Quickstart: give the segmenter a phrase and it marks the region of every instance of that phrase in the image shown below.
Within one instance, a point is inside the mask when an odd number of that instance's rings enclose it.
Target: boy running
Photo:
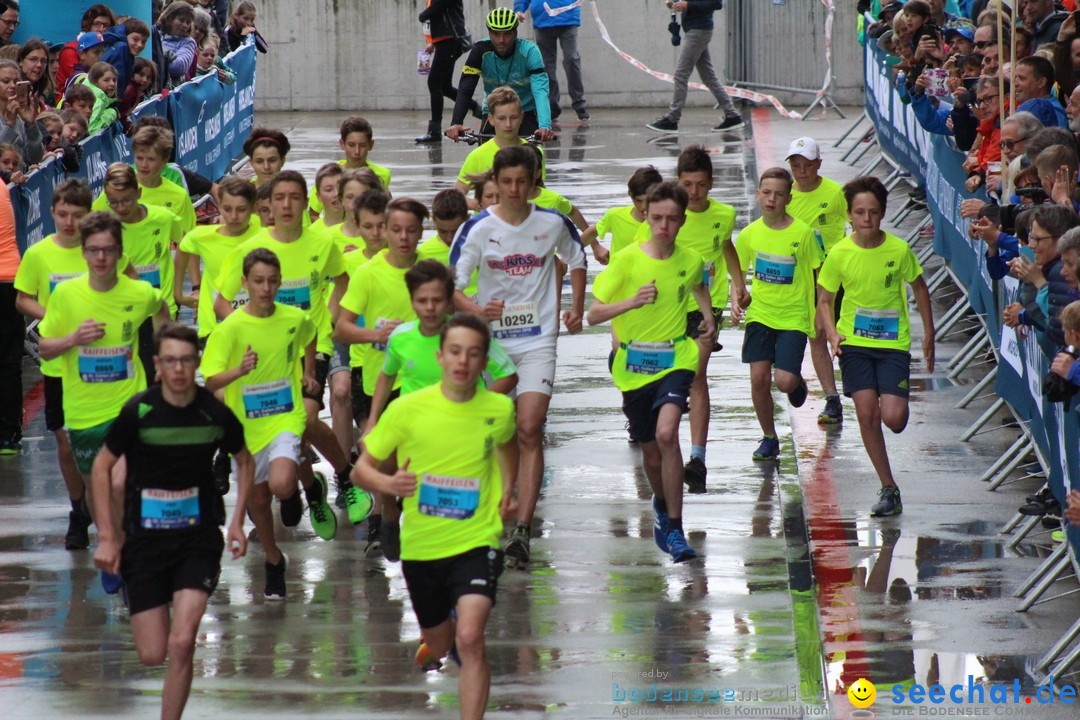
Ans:
[[[794,180],[784,168],[771,168],[762,173],[756,195],[763,216],[739,233],[737,251],[743,272],[752,264],[753,270],[752,300],[745,312],[746,325],[741,360],[750,365],[752,401],[764,436],[753,456],[754,461],[774,460],[779,456],[780,448],[774,421],[774,406],[770,389],[773,382],[786,394],[794,407],[801,407],[809,391],[800,371],[808,338],[814,335],[814,271],[822,263],[822,252],[810,227],[786,213]],[[741,311],[732,314],[738,319],[742,315]]]
[[[704,262],[699,253],[678,244],[676,236],[685,222],[689,196],[680,183],[668,182],[652,187],[646,200],[646,221],[650,231],[649,240],[615,255],[593,284],[595,300],[587,315],[590,325],[611,320],[619,343],[612,366],[613,380],[623,395],[623,410],[629,422],[631,436],[641,448],[645,472],[654,493],[654,541],[678,563],[698,556],[687,542],[683,530],[683,471],[678,429],[682,414],[686,412],[695,372],[700,372],[700,354],[697,345],[710,351],[717,331],[709,291],[704,282]],[[695,344],[686,333],[686,320],[692,296],[701,311],[703,328]]]
[[[123,251],[123,230],[119,220],[107,213],[90,213],[79,223],[79,238],[88,271],[85,275],[66,280],[56,286],[49,300],[49,309],[38,328],[41,338],[39,349],[43,360],[59,359],[63,392],[63,414],[76,467],[82,478],[84,488],[90,489],[89,477],[94,460],[105,440],[106,433],[127,401],[146,387],[146,377],[142,363],[136,361],[139,330],[145,321],[164,322],[169,317],[160,291],[143,282],[117,273],[117,265]],[[106,590],[119,591],[119,579],[106,577]],[[102,520],[97,518],[98,531],[102,532]]]
[[[255,465],[255,484],[249,510],[266,555],[264,596],[271,600],[284,599],[287,560],[275,542],[271,503],[274,495],[285,502],[298,493],[297,478],[299,472],[301,439],[308,421],[302,400],[303,390],[314,388],[315,327],[304,310],[276,302],[282,280],[280,260],[269,249],[254,248],[245,255],[242,267],[244,289],[250,300],[222,321],[209,338],[201,366],[208,390],[216,392],[224,388],[224,402],[239,416]],[[316,510],[326,503],[316,496],[321,484],[313,483],[307,488],[313,529],[323,537],[323,526],[336,528],[336,524],[320,518]]]
[[[524,117],[519,96],[513,89],[503,86],[495,89],[488,96],[486,102],[489,112],[488,121],[494,131],[494,136],[469,152],[458,176],[454,189],[466,196],[471,186],[470,177],[481,175],[492,169],[495,154],[501,149],[527,143],[525,139],[519,136],[519,130]],[[480,207],[470,204],[470,209],[476,210]],[[454,139],[458,136],[455,132]]]
[[[176,303],[197,309],[198,336],[204,345],[205,339],[218,324],[213,305],[218,295],[216,281],[226,260],[235,249],[262,231],[260,224],[252,220],[256,205],[257,191],[253,184],[235,175],[223,179],[219,184],[218,203],[222,224],[199,226],[187,233],[181,241],[176,255],[173,294]],[[192,256],[202,259],[204,267],[203,281],[192,297],[183,293],[183,278]],[[234,298],[234,308],[247,301],[245,296]]]
[[[382,184],[382,189],[389,192],[391,183],[391,173],[389,169],[368,160],[368,156],[375,145],[372,126],[365,118],[357,116],[348,117],[341,125],[339,145],[347,157],[337,162],[347,170],[370,168],[376,175]],[[316,188],[312,188],[309,204],[310,209],[317,214],[323,213],[324,207],[318,196]]]
[[[415,319],[404,275],[416,262],[416,249],[423,232],[423,223],[427,218],[427,208],[417,201],[407,198],[398,198],[387,205],[386,228],[387,250],[360,267],[350,278],[349,286],[341,304],[342,310],[335,329],[335,340],[350,346],[350,361],[353,368],[362,368],[361,379],[362,387],[361,406],[354,409],[360,419],[368,416],[377,381],[385,359],[387,344],[390,334],[404,322]],[[384,539],[380,533],[383,520],[389,525],[396,523],[397,513],[393,498],[385,497],[376,502],[376,513],[369,517],[369,552],[374,554],[382,548]],[[349,518],[355,523],[363,521],[357,507]],[[387,534],[393,539],[397,535],[392,528]],[[398,388],[394,388],[391,399],[396,396]],[[395,549],[392,542],[390,551],[392,556]]]
[[[491,333],[484,319],[459,313],[442,330],[437,358],[443,372],[440,383],[409,394],[392,403],[365,441],[365,447],[352,476],[354,482],[370,491],[403,498],[401,549],[403,574],[423,637],[416,661],[424,667],[452,652],[460,661],[460,717],[464,720],[482,719],[490,690],[490,672],[483,634],[495,599],[502,560],[498,545],[517,467],[514,455],[514,408],[511,399],[478,386],[480,375],[487,363]],[[380,471],[380,464],[396,456],[401,465],[392,476]]]
[[[648,192],[654,185],[660,184],[663,180],[659,172],[651,165],[637,169],[627,183],[629,197],[633,201],[631,205],[612,208],[605,212],[600,221],[582,233],[581,238],[583,246],[589,246],[595,241],[610,234],[611,238],[609,253],[613,255],[636,242],[637,235],[645,219],[645,205]]]
[[[280,261],[281,281],[276,298],[277,302],[304,310],[316,328],[316,355],[313,369],[305,364],[304,373],[315,376],[316,384],[304,387],[302,394],[308,421],[304,436],[332,466],[338,477],[346,477],[349,470],[348,458],[329,427],[319,419],[333,347],[331,318],[347,282],[340,253],[326,234],[303,226],[307,192],[306,180],[298,172],[285,170],[278,174],[269,184],[274,224],[235,249],[225,262],[218,284],[220,294],[214,305],[219,317],[224,318],[233,312],[232,303],[242,288],[242,265],[248,253],[257,248],[270,249]],[[313,523],[319,536],[329,541],[336,533],[336,518],[326,502],[327,489],[325,479],[312,473],[309,463],[302,464],[301,481],[311,509]],[[298,491],[282,505],[282,523],[293,528],[299,523],[303,510]]]
[[[813,138],[803,137],[793,141],[789,147],[787,161],[795,183],[787,212],[809,225],[815,232],[826,258],[834,246],[845,237],[847,210],[843,189],[839,184],[819,174],[822,162],[819,146]],[[824,327],[815,314],[815,335],[809,341],[812,362],[826,399],[825,407],[818,417],[818,422],[824,424],[840,424],[843,419],[843,410],[837,389],[834,370],[824,331]],[[842,287],[838,292],[836,307],[840,308],[843,294]]]
[[[554,257],[556,253],[570,269],[572,292],[571,310],[562,313],[562,322],[570,334],[581,332],[586,278],[586,259],[576,230],[568,218],[553,211],[540,209],[528,201],[534,187],[537,168],[536,154],[527,147],[518,146],[502,149],[495,156],[493,169],[500,193],[500,203],[476,215],[460,228],[451,252],[450,262],[455,269],[455,283],[458,288],[466,287],[474,269],[479,269],[476,300],[470,299],[459,289],[454,292],[457,309],[478,313],[492,324],[492,335],[499,340],[518,369],[517,406],[517,435],[520,452],[517,474],[521,483],[518,500],[517,525],[506,548],[507,563],[514,567],[527,568],[530,555],[530,531],[543,473],[543,429],[554,384],[559,316]]]
[[[155,364],[162,382],[128,401],[105,437],[105,445],[93,465],[94,508],[99,521],[100,542],[94,558],[97,568],[123,577],[136,650],[144,666],[162,665],[169,658],[162,696],[162,720],[177,720],[181,717],[191,689],[194,652],[200,621],[219,578],[224,542],[219,526],[225,523],[225,507],[213,484],[212,461],[219,448],[234,455],[239,469],[237,503],[227,532],[233,560],[245,556],[247,540],[242,527],[255,464],[244,443],[244,431],[234,414],[208,391],[195,385],[195,373],[199,363],[197,335],[193,329],[167,322],[155,335]],[[109,500],[112,470],[126,457],[123,516],[115,518]],[[113,522],[123,521],[123,534],[113,532]]]
[[[87,261],[82,249],[79,233],[79,222],[91,211],[92,195],[86,184],[80,180],[71,179],[54,188],[51,211],[57,232],[28,247],[19,265],[14,284],[17,293],[16,308],[23,315],[40,321],[44,318],[53,292],[60,283],[87,274]],[[57,458],[72,508],[64,547],[70,551],[89,548],[88,528],[92,523],[83,478],[76,466],[64,424],[62,375],[64,367],[59,359],[43,360],[40,367],[44,383],[46,429],[54,434],[57,444]],[[123,257],[120,264],[128,264]]]
[[[882,485],[877,502],[870,508],[873,516],[899,515],[902,511],[901,496],[890,466],[881,424],[897,434],[903,431],[909,419],[910,329],[906,284],[910,284],[923,324],[923,351],[929,373],[933,372],[935,357],[933,312],[922,268],[906,242],[880,229],[885,214],[888,191],[878,178],[860,176],[843,187],[854,233],[834,246],[819,274],[818,315],[824,327],[833,356],[839,356],[845,394],[854,400],[863,443]],[[834,304],[838,288],[845,288],[838,322],[834,322]]]

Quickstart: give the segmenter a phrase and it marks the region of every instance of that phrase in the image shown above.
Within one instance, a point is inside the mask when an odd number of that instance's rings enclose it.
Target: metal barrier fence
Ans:
[[[894,89],[884,53],[871,44],[864,50],[866,84],[864,113],[836,145],[840,145],[868,119],[870,123],[843,158],[854,164],[873,153],[860,174],[871,173],[884,164],[890,169],[885,183],[891,189],[904,180],[926,190],[926,215],[907,239],[915,245],[922,229],[933,222],[933,242],[918,253],[921,261],[935,254],[946,262],[927,282],[932,294],[949,281],[961,290],[961,298],[942,318],[937,332],[938,340],[965,324],[974,333],[948,366],[953,379],[975,362],[986,360],[990,368],[957,407],[966,407],[979,398],[993,398],[991,404],[957,440],[966,441],[985,430],[989,422],[1003,410],[1012,411],[1021,435],[980,477],[991,491],[1012,480],[1033,452],[1040,468],[1025,477],[1044,477],[1048,487],[1063,506],[1068,488],[1080,488],[1080,420],[1075,409],[1045,400],[1040,389],[1050,363],[1031,333],[1024,340],[1002,323],[1002,308],[1017,296],[1019,285],[1015,279],[993,280],[988,275],[982,242],[967,238],[968,221],[960,217],[960,202],[975,195],[965,192],[964,154],[956,148],[950,137],[930,134],[918,125],[914,113]],[[1015,594],[1021,601],[1017,610],[1023,612],[1039,602],[1052,585],[1067,574],[1080,575],[1080,529],[1062,520],[1067,541],[1059,543]],[[1080,660],[1080,643],[1069,652],[1069,647],[1080,635],[1080,618],[1030,670],[1038,682],[1047,682]],[[1008,545],[1014,548],[1035,529],[1041,518],[1016,515],[1001,531],[1011,536]],[[912,212],[911,203],[893,216],[893,221]]]
[[[140,105],[132,114],[132,121],[150,114],[169,117],[175,134],[175,160],[185,168],[216,180],[228,172],[232,159],[242,153],[242,146],[253,125],[257,51],[251,41],[226,57],[225,62],[237,73],[236,83],[229,85],[222,84],[214,74],[200,76],[168,93],[156,96]],[[108,164],[115,162],[131,162],[130,141],[115,124],[81,141],[84,153],[80,170],[74,173],[64,172],[59,161],[51,158],[29,175],[26,183],[9,186],[16,220],[17,238],[20,252],[54,231],[50,210],[54,186],[69,178],[80,178],[86,181],[95,195],[100,192]]]

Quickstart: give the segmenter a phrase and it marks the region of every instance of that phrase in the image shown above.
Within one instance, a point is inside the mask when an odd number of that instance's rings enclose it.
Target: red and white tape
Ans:
[[[630,64],[657,79],[674,84],[674,76],[656,71],[650,68],[639,60],[620,49],[613,41],[599,14],[595,0],[590,0],[593,17],[596,22],[602,38],[616,53]],[[741,88],[724,86],[726,91],[731,97],[747,100],[759,104],[770,104],[783,116],[792,119],[802,119],[802,114],[787,109],[778,99],[773,96]],[[709,90],[703,84],[690,82],[688,87],[700,90]],[[832,0],[821,0],[830,6]]]
[[[580,7],[584,5],[585,0],[574,0],[576,1],[568,5],[556,8],[552,8],[546,1],[544,4],[544,8],[547,14],[552,17],[556,17],[564,13]]]
[[[816,98],[821,98],[827,94],[832,84],[832,46],[833,28],[835,16],[835,6],[833,0],[821,0],[827,11],[825,27],[825,47],[826,69],[825,77],[822,88],[816,94]]]

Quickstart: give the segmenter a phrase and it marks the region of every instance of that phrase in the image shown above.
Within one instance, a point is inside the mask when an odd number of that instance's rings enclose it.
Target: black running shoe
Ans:
[[[223,451],[219,451],[213,463],[213,473],[215,488],[219,495],[224,497],[229,493],[230,487],[231,463],[229,455]]]
[[[301,491],[299,486],[291,497],[280,500],[280,512],[282,524],[287,527],[295,527],[299,525],[303,515],[303,504],[301,496]]]
[[[687,492],[691,494],[704,494],[706,491],[706,481],[707,469],[705,464],[700,458],[692,457],[689,462],[685,464],[683,480],[687,487]]]

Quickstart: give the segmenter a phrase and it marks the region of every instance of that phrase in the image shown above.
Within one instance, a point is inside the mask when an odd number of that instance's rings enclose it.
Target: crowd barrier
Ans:
[[[946,262],[944,270],[966,295],[954,318],[970,309],[979,319],[979,330],[960,354],[970,359],[981,344],[993,351],[996,363],[979,386],[988,390],[991,382],[998,399],[975,425],[985,425],[1007,403],[1020,423],[1022,436],[981,479],[993,480],[988,489],[996,489],[1009,473],[1021,466],[1023,457],[1034,451],[1044,469],[1050,489],[1063,505],[1068,487],[1080,488],[1080,424],[1076,409],[1047,401],[1040,391],[1050,363],[1030,332],[1025,339],[1002,323],[1002,309],[1017,296],[1019,284],[1014,278],[992,281],[986,267],[983,242],[969,238],[966,231],[970,221],[960,217],[960,204],[967,198],[984,196],[968,193],[964,186],[967,174],[962,165],[965,156],[949,137],[929,133],[919,125],[910,106],[902,101],[892,82],[892,73],[885,63],[886,54],[869,41],[864,53],[866,77],[865,114],[872,124],[880,156],[895,168],[893,178],[908,174],[914,184],[925,187],[927,204],[934,231],[932,250]],[[1021,597],[1036,587],[1041,595],[1070,566],[1080,569],[1080,527],[1066,527],[1067,540],[1017,594]],[[1025,533],[1018,534],[1017,541],[1040,520],[1017,517],[1002,530],[1010,533],[1026,520]],[[1080,633],[1080,619],[1067,636],[1069,643]],[[1037,672],[1044,677],[1053,656]],[[969,440],[977,428],[973,426],[961,439]],[[1025,600],[1021,611],[1033,604],[1037,598]],[[1059,655],[1065,648],[1066,642],[1055,648]]]
[[[228,85],[221,83],[215,74],[204,75],[145,102],[133,111],[131,119],[155,115],[169,118],[175,133],[175,161],[187,169],[215,180],[227,174],[233,159],[242,154],[242,146],[252,127],[254,111],[256,51],[251,41],[225,58],[225,62],[236,72],[236,83]],[[123,134],[117,122],[81,141],[84,154],[79,172],[66,173],[57,159],[50,159],[29,175],[24,185],[10,185],[20,252],[55,231],[50,211],[53,187],[71,177],[85,179],[95,196],[101,191],[104,177],[110,163],[131,161],[130,139]]]

